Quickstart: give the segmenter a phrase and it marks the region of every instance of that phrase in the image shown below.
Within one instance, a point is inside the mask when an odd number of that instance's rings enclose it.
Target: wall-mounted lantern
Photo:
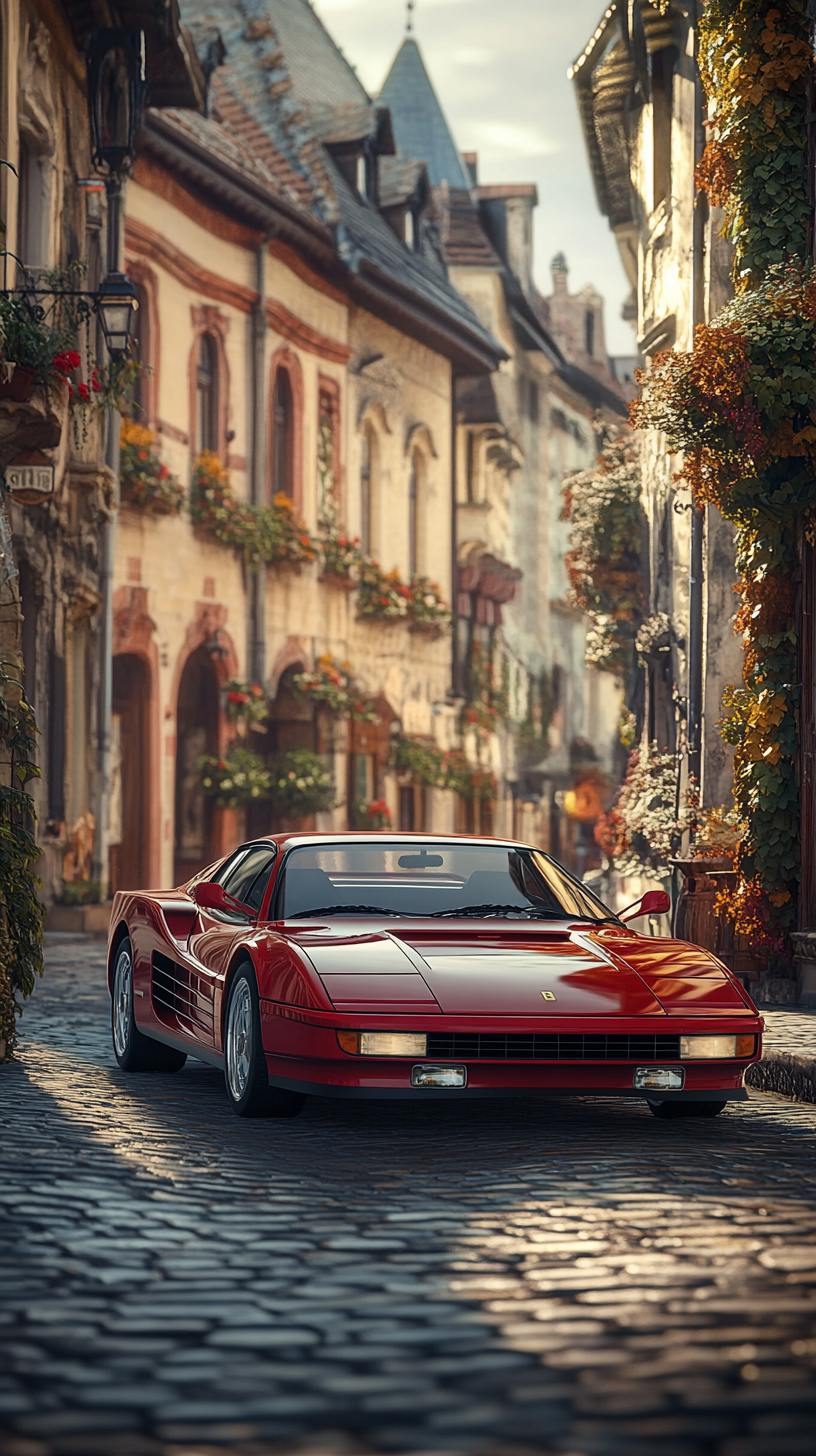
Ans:
[[[101,284],[97,294],[97,306],[109,356],[116,362],[127,357],[135,329],[135,318],[139,305],[136,287],[125,274],[114,272],[108,274]]]
[[[149,86],[145,71],[145,39],[143,31],[103,28],[92,35],[87,57],[88,77],[88,99],[93,163],[112,176],[122,176],[127,172],[135,157],[137,133],[140,127]]]

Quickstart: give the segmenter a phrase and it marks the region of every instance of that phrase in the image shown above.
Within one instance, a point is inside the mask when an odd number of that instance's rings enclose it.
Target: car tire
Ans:
[[[127,1072],[162,1072],[173,1073],[182,1069],[187,1059],[186,1054],[149,1038],[137,1029],[134,1014],[133,953],[130,938],[126,937],[117,945],[112,983],[111,1025],[114,1054],[121,1069]]]
[[[725,1101],[654,1101],[647,1099],[649,1108],[654,1116],[660,1118],[689,1118],[712,1117],[716,1116],[724,1110],[727,1105]]]
[[[287,1090],[270,1087],[262,1039],[258,991],[254,969],[247,963],[240,966],[230,987],[224,1025],[224,1065],[227,1096],[235,1113],[242,1117],[294,1117],[301,1111],[305,1102],[305,1095]]]

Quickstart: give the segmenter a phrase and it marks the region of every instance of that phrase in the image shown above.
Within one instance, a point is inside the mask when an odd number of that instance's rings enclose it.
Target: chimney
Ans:
[[[471,184],[475,188],[478,184],[478,153],[474,152],[463,152],[462,159],[469,176]]]
[[[553,258],[551,264],[551,270],[553,295],[566,297],[568,290],[568,265],[563,252],[558,252]]]

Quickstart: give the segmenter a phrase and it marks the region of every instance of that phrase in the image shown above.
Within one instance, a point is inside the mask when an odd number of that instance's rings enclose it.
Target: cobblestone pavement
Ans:
[[[816,1011],[806,1011],[793,1006],[782,1010],[761,1009],[766,1025],[763,1043],[763,1052],[788,1052],[811,1058],[816,1056]]]
[[[241,1122],[227,1108],[219,1073],[192,1060],[178,1076],[122,1075],[110,1054],[102,945],[76,937],[50,940],[47,974],[23,1016],[20,1063],[0,1069],[0,1212],[0,1449],[4,1456],[199,1456],[223,1453],[557,1453],[566,1456],[812,1456],[816,1411],[816,1163],[812,1157],[816,1109],[758,1093],[713,1121],[658,1122],[643,1105],[611,1101],[369,1105],[315,1100],[293,1121]],[[808,1036],[812,1020],[773,1012],[774,1031]]]

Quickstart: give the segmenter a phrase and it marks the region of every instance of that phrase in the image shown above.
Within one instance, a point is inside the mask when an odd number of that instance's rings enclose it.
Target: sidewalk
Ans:
[[[766,1028],[763,1044],[763,1058],[747,1073],[746,1082],[761,1091],[774,1092],[802,1102],[816,1102],[816,1012],[793,1006],[789,1008],[761,1009],[765,1018]]]

